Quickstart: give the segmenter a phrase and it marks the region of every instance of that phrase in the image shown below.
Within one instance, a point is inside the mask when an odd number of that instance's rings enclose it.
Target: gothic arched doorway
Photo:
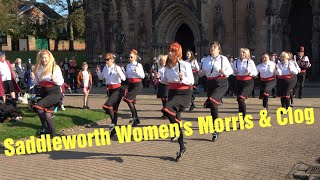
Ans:
[[[194,37],[193,33],[189,26],[184,23],[179,27],[175,35],[175,41],[179,43],[182,47],[183,53],[183,59],[186,59],[186,50],[190,49],[191,50],[194,52],[195,52]]]
[[[289,16],[289,23],[291,26],[291,52],[296,53],[298,49],[301,45],[305,47],[305,54],[311,56],[312,53],[311,50],[312,31],[313,21],[312,8],[310,4],[309,5],[310,0],[292,0],[292,3]]]

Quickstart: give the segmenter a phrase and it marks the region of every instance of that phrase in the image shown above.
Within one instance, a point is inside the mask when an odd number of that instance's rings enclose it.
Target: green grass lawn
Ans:
[[[59,63],[60,60],[64,60],[64,58],[68,58],[69,59],[74,56],[75,56],[78,62],[78,64],[80,64],[84,61],[88,61],[86,56],[85,51],[52,51],[53,56],[54,56],[57,63]],[[6,54],[6,58],[12,62],[12,63],[14,62],[16,58],[21,58],[23,63],[26,63],[29,58],[33,59],[32,60],[32,64],[35,64],[36,58],[38,51],[7,51]]]
[[[7,138],[11,138],[15,140],[24,138],[35,135],[37,130],[40,128],[40,122],[39,118],[36,113],[30,110],[26,106],[22,106],[21,109],[23,111],[24,115],[23,121],[21,122],[0,123],[0,142],[3,142]],[[55,115],[54,121],[56,130],[58,132],[63,129],[73,127],[79,125],[89,124],[107,118],[104,112],[99,110],[85,110],[69,107],[65,107],[68,109],[65,111],[59,111],[53,115]]]

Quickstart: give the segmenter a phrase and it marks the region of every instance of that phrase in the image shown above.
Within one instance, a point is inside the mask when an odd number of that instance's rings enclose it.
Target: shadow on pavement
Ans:
[[[167,161],[175,161],[174,157],[158,156],[141,155],[135,154],[117,154],[97,153],[83,152],[71,151],[54,151],[49,153],[49,158],[53,160],[59,160],[78,159],[95,159],[99,158],[101,159],[105,159],[109,161],[114,161],[120,163],[124,162],[123,158],[121,157],[135,157],[154,158],[159,159]]]

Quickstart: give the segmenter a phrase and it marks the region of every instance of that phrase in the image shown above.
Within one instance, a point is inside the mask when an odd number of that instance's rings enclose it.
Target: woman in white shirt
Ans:
[[[194,85],[194,80],[190,64],[182,60],[182,48],[180,44],[175,42],[169,46],[168,51],[168,58],[166,62],[166,66],[165,70],[164,77],[160,82],[164,84],[168,84],[169,90],[168,101],[162,111],[165,115],[169,119],[170,123],[181,123],[181,112],[187,108],[190,103],[191,99],[191,90],[193,83]],[[177,154],[176,161],[178,161],[182,159],[187,150],[184,144],[183,139],[183,132],[180,126],[179,127],[180,135],[178,141],[180,146],[180,150]]]
[[[138,56],[138,52],[134,49],[130,51],[129,57],[130,63],[127,65],[126,70],[126,74],[129,82],[128,93],[125,95],[124,100],[128,105],[130,109],[132,115],[132,119],[128,122],[130,123],[134,126],[135,125],[140,124],[140,122],[135,105],[136,101],[136,96],[141,93],[141,92],[143,88],[142,80],[145,76],[143,66],[139,63],[137,61]]]
[[[41,121],[41,128],[37,131],[37,136],[44,134],[49,133],[52,138],[57,135],[55,131],[54,124],[52,118],[55,106],[59,104],[61,97],[61,92],[60,87],[64,82],[64,81],[60,67],[56,65],[55,60],[53,56],[49,50],[43,50],[38,53],[34,72],[35,73],[31,72],[31,77],[32,81],[35,85],[39,85],[41,87],[40,91],[41,99],[33,107],[38,114]]]
[[[186,62],[190,63],[193,74],[194,80],[194,84],[192,94],[191,105],[189,111],[192,111],[195,107],[194,103],[195,97],[195,92],[197,89],[199,77],[199,75],[198,73],[200,69],[196,58],[195,59],[194,54],[191,50],[187,50],[186,52],[186,56],[187,58]]]
[[[268,109],[268,102],[269,96],[272,91],[272,90],[276,85],[276,75],[279,74],[278,71],[277,65],[272,61],[270,61],[270,57],[268,53],[263,53],[261,59],[262,62],[257,66],[257,70],[260,75],[261,86],[260,87],[260,94],[259,99],[263,99],[263,103],[262,104],[264,109]]]
[[[254,87],[254,82],[253,77],[257,76],[257,70],[254,62],[251,58],[250,54],[250,50],[246,48],[241,48],[240,51],[240,58],[236,59],[233,64],[234,74],[236,77],[236,87],[237,99],[239,110],[243,115],[244,118],[246,114],[246,106],[245,101],[252,92],[252,91]]]
[[[296,75],[298,74],[298,70],[292,62],[289,62],[290,57],[288,53],[286,52],[282,52],[280,56],[280,58],[281,62],[278,62],[279,72],[278,81],[277,79],[278,92],[277,96],[281,98],[281,106],[287,109],[290,105],[290,92],[293,90],[295,83],[294,75]]]
[[[108,53],[104,55],[105,62],[106,60],[106,64],[101,73],[99,66],[97,66],[96,73],[97,71],[97,75],[100,80],[105,80],[107,89],[108,89],[108,99],[103,106],[102,106],[105,111],[110,117],[112,121],[112,123],[110,126],[110,135],[111,137],[115,135],[116,131],[115,130],[115,126],[117,126],[118,114],[118,108],[122,98],[124,94],[124,91],[121,86],[121,82],[125,80],[126,78],[122,70],[119,66],[115,64],[114,55],[115,54],[109,53]]]
[[[168,91],[169,93],[168,85],[166,84],[161,83],[161,81],[164,77],[165,71],[165,67],[166,61],[168,57],[167,55],[159,55],[158,60],[159,58],[159,65],[157,64],[155,68],[155,71],[156,75],[155,75],[159,82],[158,87],[158,89],[157,98],[161,98],[163,107],[164,108],[166,103],[168,100]],[[162,118],[166,118],[164,114],[163,114]]]
[[[294,87],[292,91],[290,93],[290,106],[293,107],[294,101],[293,103],[293,98],[295,93],[295,89],[297,85],[297,75],[293,75],[294,77]],[[290,57],[289,62],[293,63],[298,71],[298,75],[301,71],[301,69],[298,64],[294,59],[294,55],[290,52],[288,52],[289,56]]]
[[[205,58],[202,63],[202,72],[207,78],[207,99],[203,106],[206,108],[210,108],[211,113],[213,121],[218,117],[218,106],[222,104],[220,101],[228,89],[228,79],[227,81],[228,76],[232,74],[233,72],[232,68],[228,60],[228,58],[220,54],[221,52],[221,46],[219,42],[212,42],[210,45],[210,55]],[[215,132],[213,134],[212,141],[217,141],[219,133]]]

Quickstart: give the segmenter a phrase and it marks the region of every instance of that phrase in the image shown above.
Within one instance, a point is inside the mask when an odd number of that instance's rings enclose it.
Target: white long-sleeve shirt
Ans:
[[[38,85],[39,85],[40,82],[45,81],[52,82],[58,86],[62,86],[64,82],[64,78],[63,78],[61,70],[59,66],[57,65],[54,66],[54,70],[52,75],[51,73],[45,76],[41,79],[41,75],[43,71],[43,67],[41,64],[38,71],[36,75],[35,73],[35,77],[32,81],[33,84]],[[53,75],[54,79],[53,81],[51,77]]]
[[[290,75],[294,75],[298,74],[298,70],[292,62],[287,62],[284,64],[283,65],[280,61],[278,64],[278,66],[280,71],[279,72],[280,74],[278,75],[283,76]]]
[[[227,77],[231,75],[233,72],[233,70],[227,58],[228,57],[226,57],[222,55],[218,55],[215,59],[211,56],[207,56],[207,57],[203,59],[202,64],[202,69],[207,78],[216,77],[223,75],[219,72],[222,69],[224,71],[224,75]]]
[[[10,69],[6,61],[2,62],[0,62],[0,74],[3,82],[4,81],[12,80],[11,78],[11,74]]]
[[[161,65],[158,70],[158,72],[160,75],[160,80],[164,78],[165,72],[165,67],[161,67]]]
[[[184,61],[190,63],[191,67],[192,70],[195,71],[199,71],[200,70],[199,65],[196,59],[191,62],[190,59],[186,59],[188,60]]]
[[[104,78],[107,85],[118,84],[122,82],[120,81],[125,81],[126,79],[126,77],[123,72],[121,68],[121,67],[118,66],[114,64],[111,66],[106,66],[104,67],[102,72],[98,71],[97,74],[100,80],[103,80]]]
[[[246,71],[248,69],[249,76],[256,77],[258,73],[256,67],[256,66],[253,60],[250,60],[244,59],[241,61],[240,59],[236,59],[233,64],[233,70],[234,70],[233,74],[237,76],[247,76]]]
[[[140,63],[136,62],[132,62],[128,64],[126,68],[126,74],[127,78],[139,78],[144,79],[145,76],[143,67]]]
[[[272,61],[268,61],[266,64],[262,63],[261,63],[257,66],[257,70],[260,75],[260,78],[269,78],[275,75],[278,75],[280,70],[276,70],[276,64]]]
[[[299,74],[301,71],[301,69],[298,64],[294,59],[293,61],[291,61],[295,66],[297,69]]]
[[[181,83],[187,85],[193,85],[194,83],[194,79],[190,63],[180,60],[179,60],[177,64],[173,67],[171,68],[165,67],[165,69],[164,78],[160,80],[162,84],[177,83]],[[179,65],[180,67],[180,71],[182,74],[182,80],[180,80],[179,75]]]

